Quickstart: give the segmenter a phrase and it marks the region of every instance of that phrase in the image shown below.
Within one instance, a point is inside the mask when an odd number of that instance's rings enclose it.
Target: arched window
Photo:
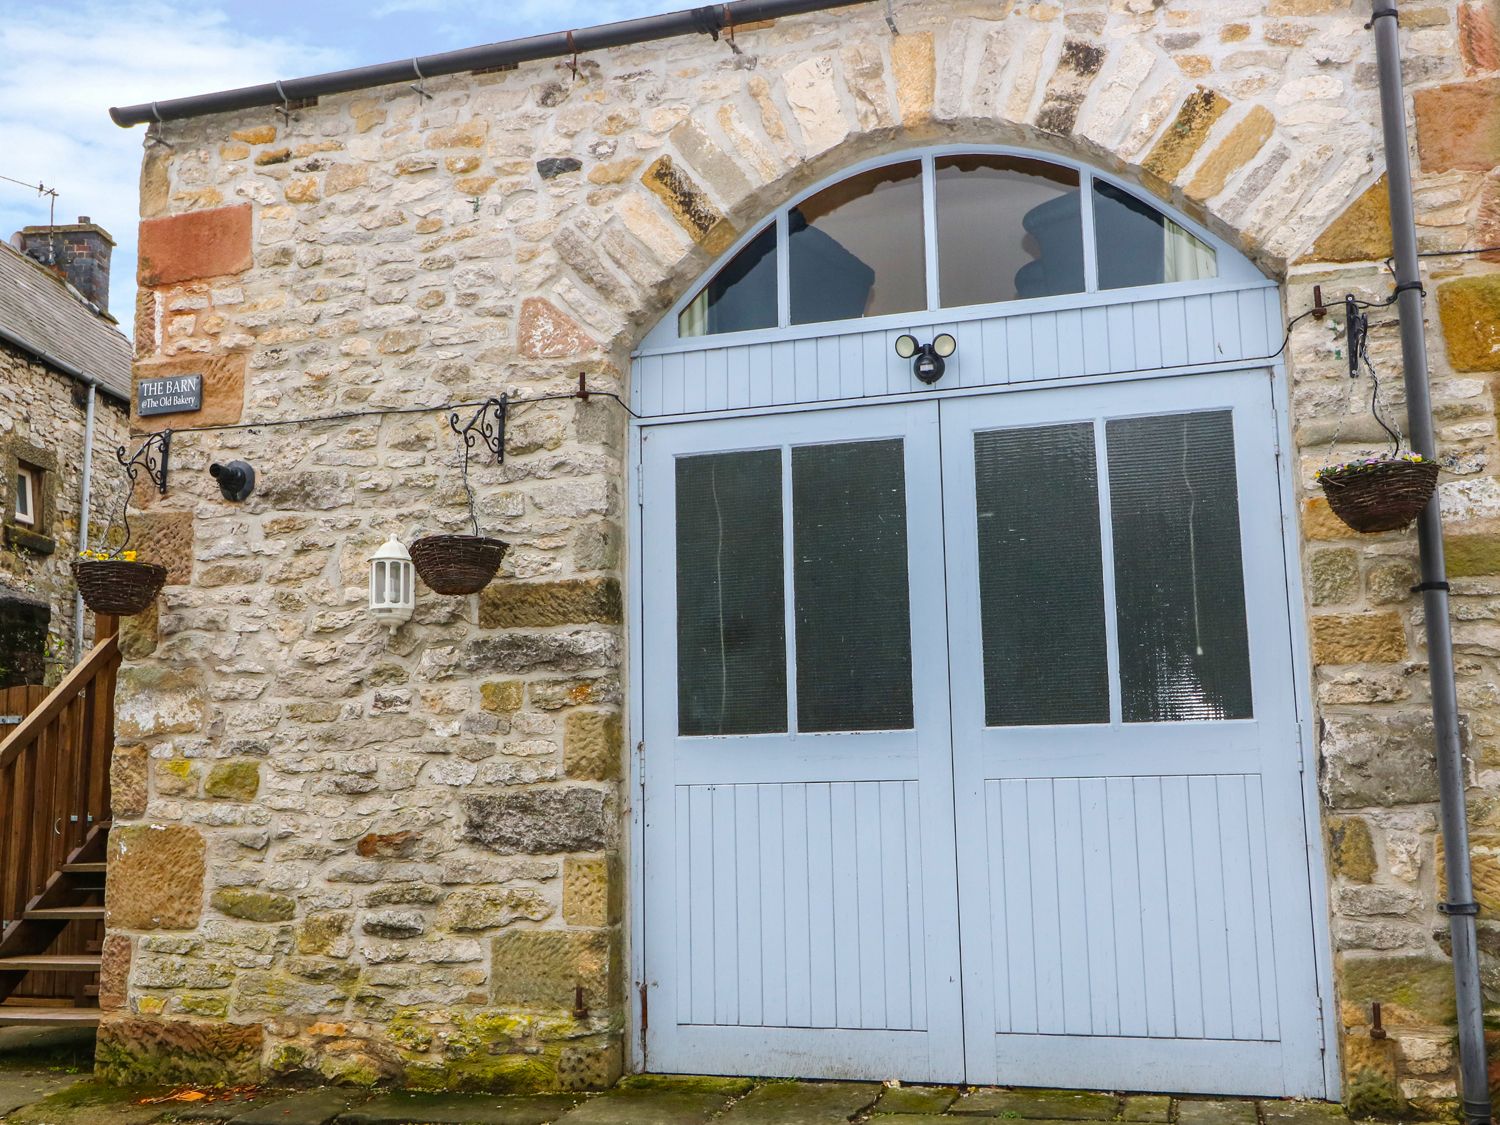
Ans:
[[[1084,168],[1022,153],[942,151],[916,158],[898,158],[865,169],[798,199],[742,243],[677,313],[678,339],[860,319],[930,310],[980,306],[1101,291],[1213,279],[1220,273],[1217,248],[1136,192]]]

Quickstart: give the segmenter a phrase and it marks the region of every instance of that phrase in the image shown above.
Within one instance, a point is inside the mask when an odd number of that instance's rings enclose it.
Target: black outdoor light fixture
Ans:
[[[913,360],[913,374],[924,383],[933,384],[943,376],[946,367],[945,360],[956,352],[957,342],[953,335],[944,333],[935,337],[930,344],[920,344],[913,335],[904,334],[897,338],[894,346],[898,357]]]
[[[209,468],[210,475],[218,481],[221,492],[225,499],[238,502],[246,499],[253,493],[255,482],[255,472],[251,465],[241,460],[235,460],[226,464],[212,463]]]

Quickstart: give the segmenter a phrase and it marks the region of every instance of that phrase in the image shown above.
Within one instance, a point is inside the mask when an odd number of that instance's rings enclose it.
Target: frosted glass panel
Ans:
[[[798,729],[805,731],[905,729],[913,726],[906,511],[903,444],[899,439],[798,447],[792,453]]]
[[[1253,714],[1231,413],[1223,411],[1114,420],[1106,424],[1118,616],[1123,716],[1126,721],[1244,719]]]
[[[1100,526],[1093,424],[1083,423],[977,433],[974,437],[986,723],[990,726],[1108,722],[1109,698]]]
[[[773,449],[682,457],[676,461],[676,550],[679,732],[684,735],[748,734],[786,731],[787,725],[781,450]]]

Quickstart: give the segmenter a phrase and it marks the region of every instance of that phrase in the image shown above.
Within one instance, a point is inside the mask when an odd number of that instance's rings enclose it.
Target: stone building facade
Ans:
[[[64,362],[79,371],[86,365],[105,388],[96,397],[94,442],[95,486],[91,491],[89,522],[96,540],[106,532],[112,501],[117,516],[123,498],[113,452],[128,436],[129,344],[109,319],[88,306],[81,294],[25,254],[0,246],[0,327],[21,343],[0,339],[0,526],[3,530],[0,563],[0,683],[54,683],[73,660],[75,588],[69,566],[80,546],[80,515],[87,415],[87,386],[46,359],[65,356]],[[38,503],[31,522],[16,519],[17,476],[21,465],[35,470]]]
[[[604,1084],[638,1059],[632,959],[626,661],[627,417],[613,400],[560,398],[513,407],[505,463],[470,466],[480,526],[511,544],[498,580],[473,600],[419,595],[414,620],[390,636],[364,611],[366,559],[386,539],[466,527],[457,444],[440,414],[405,414],[295,427],[179,434],[168,496],[140,496],[144,550],[172,570],[155,615],[129,623],[121,682],[100,1069],[109,1078],[249,1079],[310,1073],[338,1081],[497,1089]],[[1093,0],[1083,3],[903,0],[894,35],[877,3],[736,28],[733,44],[700,36],[481,73],[331,96],[282,117],[269,108],[162,123],[146,136],[136,377],[204,371],[203,426],[569,392],[583,373],[591,389],[627,395],[632,349],[726,248],[799,190],[867,158],[937,143],[1009,144],[1068,156],[1135,183],[1240,249],[1281,285],[1287,318],[1348,292],[1376,302],[1389,295],[1389,235],[1369,13],[1349,0]],[[1363,382],[1351,392],[1339,316],[1299,321],[1286,348],[1312,701],[1336,1015],[1343,1096],[1368,1109],[1403,1100],[1427,1107],[1455,1096],[1451,967],[1446,955],[1432,755],[1413,532],[1360,538],[1333,519],[1311,478],[1316,466],[1379,445]],[[1500,279],[1489,254],[1424,258],[1479,901],[1500,908],[1500,784],[1496,778],[1500,493],[1495,476]],[[1401,35],[1416,143],[1416,214],[1423,251],[1459,251],[1500,244],[1500,25],[1489,0],[1404,4]],[[1375,312],[1371,352],[1388,412],[1400,416],[1395,317]],[[234,456],[254,463],[262,483],[245,504],[224,504],[204,468]],[[1480,915],[1490,1002],[1500,1001],[1500,929]],[[1372,1035],[1371,1003],[1382,1003],[1386,1037]]]

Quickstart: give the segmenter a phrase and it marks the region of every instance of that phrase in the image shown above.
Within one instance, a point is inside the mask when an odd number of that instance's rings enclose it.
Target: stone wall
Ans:
[[[76,382],[9,346],[0,343],[0,601],[8,589],[25,596],[20,600],[45,602],[50,611],[41,663],[45,682],[55,682],[72,663],[74,586],[69,565],[77,553],[86,410],[86,390]],[[99,394],[96,400],[94,474],[90,516],[94,537],[102,537],[109,521],[109,505],[118,515],[122,481],[113,451],[126,441],[128,428],[124,405]],[[29,527],[14,522],[17,461],[43,470],[38,523]],[[25,677],[26,682],[39,682],[34,671]],[[86,614],[85,629],[91,633],[91,617]],[[0,666],[0,684],[5,681],[6,669]]]
[[[622,655],[623,415],[598,399],[517,405],[506,464],[472,468],[480,526],[513,544],[499,580],[477,600],[419,595],[416,618],[389,638],[364,613],[364,559],[385,537],[464,527],[455,442],[437,415],[402,415],[335,425],[184,436],[170,495],[141,514],[173,574],[156,621],[132,630],[121,693],[108,1002],[99,1062],[109,1077],[295,1073],[440,1086],[579,1085],[608,1080],[621,1066],[624,1024]],[[933,142],[1015,143],[1066,152],[1130,177],[1206,222],[1285,281],[1290,314],[1311,306],[1311,286],[1383,299],[1390,289],[1373,52],[1363,9],[1343,0],[1082,0],[1075,4],[906,0],[891,35],[880,4],[737,29],[733,44],[690,37],[511,71],[428,80],[426,101],[403,85],[328,98],[284,121],[268,109],[167,124],[146,140],[138,376],[206,369],[204,418],[222,423],[570,390],[582,371],[595,388],[624,392],[629,349],[722,248],[798,188],[868,156]],[[1347,1090],[1366,1104],[1453,1095],[1451,1003],[1436,880],[1435,802],[1418,603],[1410,597],[1412,534],[1357,538],[1333,522],[1310,480],[1318,462],[1378,444],[1362,395],[1345,376],[1340,318],[1301,322],[1288,349],[1333,917]],[[1500,493],[1495,481],[1494,276],[1483,259],[1432,258],[1434,388],[1442,441],[1482,895],[1500,895],[1500,786],[1494,778]],[[1497,239],[1494,5],[1449,1],[1403,6],[1403,44],[1419,129],[1418,204],[1424,249],[1455,249]],[[232,455],[255,463],[263,484],[243,506],[223,503],[200,468]],[[1393,320],[1377,311],[1373,358],[1390,411],[1401,399]],[[1371,1038],[1369,1002],[1379,1000],[1392,1036]]]

